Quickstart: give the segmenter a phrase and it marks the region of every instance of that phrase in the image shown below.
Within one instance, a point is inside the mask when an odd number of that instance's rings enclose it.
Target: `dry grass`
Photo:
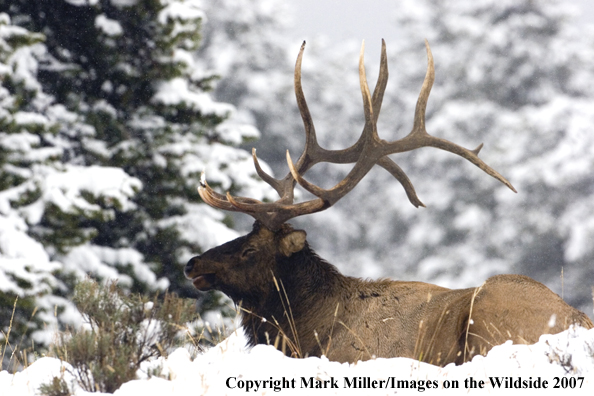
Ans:
[[[335,325],[337,321],[338,312],[340,305],[338,302],[334,313],[333,320],[329,335],[327,344],[325,348],[323,347],[318,335],[317,331],[314,330],[314,334],[317,343],[324,356],[328,356],[332,344],[334,329]],[[342,321],[339,322],[344,326],[344,325]]]
[[[231,328],[226,324],[224,320],[214,325],[200,315],[198,313],[197,319],[191,323],[187,324],[180,328],[180,330],[185,336],[187,341],[186,344],[193,347],[193,352],[191,351],[191,357],[194,358],[198,352],[202,352],[209,347],[217,345],[223,341],[238,328],[235,327]],[[231,312],[235,312],[237,316],[242,309],[231,306],[227,306]]]
[[[464,349],[463,353],[464,357],[463,356],[464,361],[467,361],[467,351],[471,353],[475,352],[473,351],[468,351],[468,337],[470,330],[470,326],[473,320],[472,317],[473,310],[474,304],[476,297],[482,288],[484,284],[474,290],[471,302],[466,332]]]
[[[3,344],[1,347],[1,361],[0,369],[14,373],[30,365],[29,356],[35,349],[33,344],[27,348],[22,347],[25,335],[23,334],[18,342],[11,341],[10,337],[12,332],[15,316],[19,298],[17,296],[14,301],[13,308],[7,332],[2,331],[3,340]],[[32,314],[30,320],[31,322],[38,309],[35,309]],[[7,353],[11,354],[7,357]]]
[[[270,339],[268,333],[266,333],[267,340],[267,344],[273,346],[286,355],[293,357],[300,358],[304,357],[298,343],[293,340],[289,335],[285,333],[277,319],[273,317],[271,321],[249,310],[239,306],[239,311],[250,315],[261,320],[263,322],[267,322],[277,330],[277,334],[273,340]],[[289,321],[292,321],[294,326],[293,318],[289,316]],[[290,350],[290,354],[286,353]]]
[[[273,280],[283,308],[284,314],[287,318],[291,335],[287,334],[277,319],[273,316],[269,319],[261,316],[252,311],[238,305],[238,311],[247,314],[271,325],[277,332],[275,339],[269,339],[270,335],[266,332],[267,344],[273,346],[284,354],[291,357],[300,358],[306,357],[303,353],[299,340],[294,318],[290,302],[282,281],[279,283],[273,273]]]
[[[273,279],[282,304],[286,315],[288,319],[290,330],[293,335],[293,342],[292,340],[293,347],[292,352],[293,350],[298,354],[299,358],[303,356],[301,347],[299,343],[299,339],[289,299],[283,284],[280,281],[280,288],[276,278],[273,272]],[[283,344],[289,340],[283,332],[283,336],[282,338]],[[280,328],[280,326],[276,318],[273,318],[277,326]],[[282,293],[280,292],[282,287]]]
[[[4,367],[4,364],[6,351],[10,344],[10,334],[12,329],[13,321],[15,313],[18,300],[18,296],[17,296],[14,303],[10,321],[8,329],[6,335],[3,331],[2,333],[4,337],[4,345],[2,348],[2,358],[1,356],[2,367]],[[15,356],[16,349],[13,349],[11,356],[7,365],[8,366],[10,365],[10,361],[12,361],[14,354]]]

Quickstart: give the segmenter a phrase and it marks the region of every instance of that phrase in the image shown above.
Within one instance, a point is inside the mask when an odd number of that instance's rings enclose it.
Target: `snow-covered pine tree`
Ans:
[[[40,107],[45,107],[46,99],[42,92],[28,65],[36,63],[35,54],[43,50],[43,46],[38,43],[43,40],[43,36],[12,25],[8,14],[1,13],[0,18],[0,204],[0,314],[1,332],[0,340],[5,344],[10,322],[15,334],[25,334],[28,326],[40,328],[40,322],[31,317],[36,305],[36,297],[50,293],[57,284],[57,280],[52,276],[52,272],[57,266],[52,262],[42,246],[27,234],[27,225],[19,211],[20,206],[26,207],[38,194],[34,184],[28,188],[18,188],[35,178],[35,170],[43,166],[51,168],[56,159],[51,153],[43,154],[39,134],[34,132],[49,132],[51,124]],[[18,295],[18,311],[15,305]]]
[[[200,26],[204,16],[196,1],[166,0],[145,2],[125,1],[56,1],[42,2],[16,1],[0,2],[0,11],[8,12],[14,24],[45,36],[44,52],[35,63],[34,74],[41,90],[51,93],[52,102],[65,115],[52,130],[53,136],[43,132],[42,146],[54,148],[56,165],[80,172],[58,172],[55,194],[65,196],[71,206],[62,207],[50,200],[54,206],[38,205],[37,217],[20,215],[24,233],[37,242],[48,261],[56,264],[55,275],[60,281],[60,295],[68,296],[76,279],[88,275],[101,279],[118,278],[121,286],[134,291],[146,292],[166,287],[185,296],[196,296],[193,287],[183,279],[182,266],[189,257],[235,236],[223,214],[201,204],[196,190],[201,170],[206,169],[210,184],[230,191],[260,198],[271,192],[257,180],[249,153],[236,146],[259,135],[256,129],[229,119],[234,111],[233,106],[213,101],[208,92],[215,74],[203,68],[194,54],[200,43]],[[202,306],[203,310],[219,303],[212,295]],[[7,187],[19,186],[23,181],[6,182]]]
[[[51,342],[51,330],[56,328],[58,316],[72,324],[74,307],[65,297],[69,288],[56,276],[63,271],[63,264],[55,259],[58,254],[90,240],[94,234],[90,229],[73,226],[81,215],[94,220],[108,219],[116,206],[125,211],[133,206],[130,199],[140,187],[140,181],[124,173],[121,169],[63,163],[72,135],[89,130],[77,114],[69,111],[50,96],[37,78],[39,62],[47,55],[43,34],[31,32],[22,27],[13,25],[8,14],[0,13],[0,270],[0,318],[3,347],[10,345],[3,357],[9,361],[14,350],[19,349],[16,359],[22,362],[20,353],[30,348],[29,336],[33,334],[33,340],[45,344]],[[105,206],[96,205],[92,201],[110,201]]]

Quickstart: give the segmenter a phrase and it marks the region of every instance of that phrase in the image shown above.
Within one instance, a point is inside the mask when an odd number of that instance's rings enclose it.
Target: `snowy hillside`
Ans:
[[[496,347],[486,357],[478,356],[472,362],[459,366],[449,365],[442,368],[405,358],[379,359],[351,365],[331,362],[324,358],[291,359],[269,346],[257,346],[249,350],[245,348],[245,339],[239,330],[224,341],[191,361],[187,351],[179,348],[166,359],[151,362],[139,375],[142,379],[127,382],[113,394],[118,396],[185,395],[231,395],[238,394],[269,395],[273,394],[290,395],[310,394],[317,395],[374,395],[417,394],[421,392],[456,394],[498,395],[516,391],[522,394],[536,394],[592,395],[594,388],[594,329],[575,328],[556,335],[544,335],[537,344],[529,346],[508,344]],[[41,358],[22,372],[12,375],[5,371],[0,374],[0,388],[3,396],[20,396],[37,395],[40,384],[48,382],[52,376],[62,376],[71,385],[73,377],[68,373],[69,366],[53,358]],[[146,371],[159,365],[163,367],[162,374],[171,380],[154,377],[147,379]],[[74,395],[78,396],[91,394],[75,387]]]

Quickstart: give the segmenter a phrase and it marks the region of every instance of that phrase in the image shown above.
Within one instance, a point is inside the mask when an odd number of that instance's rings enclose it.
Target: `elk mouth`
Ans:
[[[193,278],[192,277],[192,282],[195,288],[201,291],[207,291],[212,289],[215,281],[215,275],[211,273],[212,274],[205,274],[199,275]]]

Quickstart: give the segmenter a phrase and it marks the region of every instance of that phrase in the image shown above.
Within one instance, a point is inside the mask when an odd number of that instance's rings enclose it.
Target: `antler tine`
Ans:
[[[294,75],[294,87],[297,104],[303,121],[305,132],[305,147],[303,152],[297,162],[297,168],[302,174],[315,164],[312,158],[320,148],[318,144],[314,124],[305,97],[302,86],[301,75],[302,60],[306,42],[304,41],[301,47],[296,61]]]
[[[386,88],[389,75],[388,69],[387,58],[386,44],[384,39],[382,39],[382,43],[380,59],[380,69],[378,77],[372,98],[373,111],[376,123],[379,116],[383,99],[384,93]]]
[[[305,148],[298,161],[296,166],[300,173],[305,173],[311,166],[320,161],[314,158],[321,158],[320,153],[326,151],[319,146],[312,117],[307,104],[303,90],[301,79],[301,75],[302,61],[306,43],[305,40],[301,46],[295,65],[294,76],[294,87],[297,104],[303,121],[305,133]],[[282,179],[276,179],[264,172],[260,166],[257,158],[255,149],[253,149],[252,154],[256,170],[259,176],[267,183],[275,189],[281,198],[280,201],[289,204],[293,202],[293,192],[295,181],[290,172]]]
[[[199,196],[208,204],[217,208],[230,211],[247,212],[253,213],[266,211],[268,205],[274,205],[271,203],[265,203],[256,199],[244,197],[232,197],[228,191],[225,196],[218,193],[209,186],[205,179],[205,172],[202,172],[200,184],[198,188]]]
[[[402,169],[393,161],[389,157],[385,156],[378,161],[378,165],[379,165],[385,169],[393,176],[398,180],[404,189],[407,196],[412,205],[418,208],[419,206],[426,207],[424,203],[419,199],[412,183],[408,177]]]
[[[343,150],[324,151],[327,162],[338,163],[349,163],[356,162],[360,155],[367,136],[373,132],[374,126],[377,122],[382,105],[384,93],[386,88],[389,75],[387,59],[386,42],[382,39],[381,55],[380,62],[380,68],[378,77],[372,98],[373,122],[366,122],[362,133],[358,141],[352,146]],[[389,172],[400,182],[404,189],[410,202],[416,207],[426,207],[419,199],[411,182],[402,169],[388,157],[382,157],[377,163]]]
[[[293,205],[295,180],[290,172],[282,179],[276,179],[265,172],[259,164],[255,149],[252,149],[252,156],[257,174],[278,193],[280,199],[273,203],[265,203],[257,200],[241,197],[234,197],[229,194],[223,195],[216,192],[205,182],[203,173],[199,189],[199,194],[205,202],[214,207],[225,210],[243,212],[252,216],[271,229],[275,229],[288,219],[306,213],[310,213],[324,209],[324,204],[320,202]],[[304,41],[301,46],[296,62],[294,76],[295,91],[297,102],[304,124],[306,139],[305,148],[298,161],[299,172],[303,173],[316,163],[322,160],[318,152],[322,151],[317,142],[313,121],[306,102],[301,83],[301,65],[306,42]],[[314,157],[320,157],[315,161]]]
[[[367,83],[364,62],[364,41],[361,48],[359,64],[360,84],[364,104],[365,126],[360,139],[352,146],[344,150],[326,150],[320,147],[317,141],[314,124],[304,95],[301,80],[301,70],[303,54],[306,42],[302,43],[296,62],[294,76],[295,93],[297,102],[304,125],[306,141],[304,150],[296,164],[293,163],[287,150],[290,173],[282,180],[275,179],[262,170],[256,156],[254,149],[252,153],[256,169],[261,178],[276,190],[281,199],[274,203],[261,203],[233,197],[227,194],[226,200],[232,205],[235,210],[251,214],[267,212],[278,221],[324,209],[333,204],[352,189],[358,182],[374,165],[373,161],[356,161],[362,157],[369,140],[379,142],[376,124],[388,78],[387,58],[385,41],[382,39],[382,51],[378,81],[372,98]],[[310,167],[319,162],[344,163],[356,163],[349,176],[328,192],[306,181],[302,176]],[[296,181],[308,190],[316,195],[324,195],[319,199],[300,204],[292,205],[294,185]],[[382,164],[405,186],[408,195],[417,197],[410,182],[402,170],[387,158]],[[419,199],[411,200],[418,207]]]
[[[420,141],[426,140],[414,148],[429,146],[448,151],[461,157],[467,160],[489,175],[501,182],[511,190],[517,193],[517,191],[509,181],[479,158],[477,154],[482,146],[482,144],[474,150],[470,150],[444,139],[438,138],[427,134],[425,138]],[[401,150],[397,151],[401,153]]]
[[[255,199],[239,197],[234,197],[227,193],[226,196],[216,192],[207,184],[203,171],[198,189],[199,194],[205,203],[213,207],[224,210],[244,213],[248,214],[263,224],[271,230],[275,230],[286,221],[290,219],[306,213],[314,213],[323,210],[327,207],[325,203],[320,200],[304,202],[295,205],[291,204],[283,204],[278,201],[273,203],[265,203]]]
[[[425,114],[429,96],[434,82],[435,76],[433,57],[428,41],[425,39],[425,43],[427,54],[427,70],[415,109],[413,131],[410,133],[426,133],[425,126]]]
[[[284,192],[280,181],[269,175],[262,169],[259,163],[256,153],[256,149],[252,147],[252,156],[254,164],[256,170],[258,175],[268,184],[273,187],[278,194],[282,197]]]
[[[365,134],[365,129],[362,135],[367,139],[368,139],[370,135],[377,138],[377,132],[376,123],[377,119],[374,115],[371,95],[369,89],[367,81],[365,68],[364,63],[364,59],[365,43],[363,40],[361,47],[359,61],[359,71],[360,87],[362,95],[363,101],[363,105],[365,117],[365,126],[371,126],[370,133]]]
[[[387,60],[387,54],[385,40],[382,39],[382,43],[379,74],[371,101],[372,104],[373,122],[366,121],[362,132],[357,142],[350,147],[342,150],[327,150],[320,148],[318,150],[324,157],[323,162],[335,163],[339,164],[354,163],[360,157],[365,141],[368,137],[368,135],[373,134],[373,129],[377,122],[380,112],[384,95],[389,75]],[[363,66],[363,76],[366,81],[366,76],[362,56],[364,52],[364,41],[360,55],[360,66]],[[375,133],[377,136],[377,129]]]
[[[204,170],[201,174],[200,184],[198,189],[199,194],[203,201],[213,207],[225,210],[232,211],[238,211],[227,201],[226,197],[214,191],[208,184],[205,177],[205,173]]]
[[[284,203],[292,203],[294,183],[300,179],[303,184],[307,184],[301,175],[318,162],[345,163],[355,163],[360,156],[366,140],[371,139],[378,140],[376,123],[387,82],[388,76],[387,59],[385,41],[382,39],[382,50],[380,72],[372,99],[367,82],[364,63],[364,41],[361,48],[359,66],[361,91],[363,97],[366,123],[360,139],[352,146],[344,150],[326,150],[318,145],[314,124],[303,91],[301,76],[302,61],[306,42],[303,42],[296,61],[294,75],[294,84],[296,99],[304,125],[306,140],[304,150],[295,165],[290,164],[290,173],[282,180],[275,179],[264,172],[259,165],[254,150],[253,156],[256,169],[262,179],[275,188]]]

